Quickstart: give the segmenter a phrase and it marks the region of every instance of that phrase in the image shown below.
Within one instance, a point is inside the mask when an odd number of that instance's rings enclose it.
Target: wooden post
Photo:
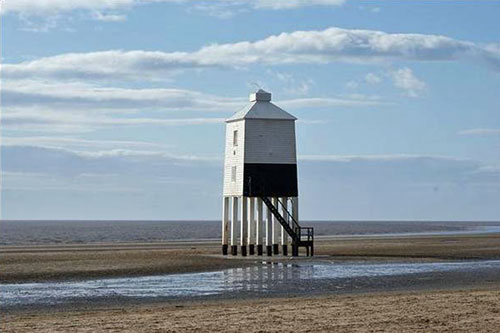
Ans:
[[[294,220],[298,223],[299,223],[298,210],[298,199],[297,197],[293,197],[292,200],[292,216]],[[298,244],[292,244],[292,254],[293,256],[297,256],[299,255],[299,251]]]
[[[273,216],[272,217],[273,222],[272,225],[272,229],[273,247],[273,251],[274,255],[278,255],[279,253],[279,229],[280,225],[277,219]],[[274,197],[272,199],[272,203],[275,208],[279,210],[278,198]]]
[[[283,256],[287,256],[288,254],[288,234],[283,226],[281,228],[281,238],[282,252]],[[281,211],[282,211],[282,215],[287,223],[288,225],[289,223],[288,209],[288,205],[287,198],[283,197],[280,199],[283,205]]]
[[[256,235],[257,255],[260,255],[259,256],[263,255],[263,230],[264,232],[263,225],[263,203],[262,199],[258,198],[257,199],[257,218],[256,231]]]
[[[249,197],[248,200],[249,200],[248,215],[248,237],[249,255],[254,255],[255,253],[255,240],[256,236],[255,232],[256,230],[255,209],[255,198],[253,197]]]
[[[272,256],[272,215],[271,211],[267,208],[266,209],[267,213],[266,224],[266,251],[268,256]]]
[[[228,252],[229,230],[229,198],[227,197],[223,197],[223,204],[222,225],[222,254],[227,256]]]
[[[231,254],[233,255],[237,255],[237,232],[236,227],[237,229],[238,215],[238,198],[236,197],[232,197],[232,208],[231,229]]]
[[[248,233],[247,235],[248,219],[248,214],[247,207],[248,201],[246,197],[241,197],[241,214],[240,235],[241,255],[246,257],[247,253],[247,241]]]

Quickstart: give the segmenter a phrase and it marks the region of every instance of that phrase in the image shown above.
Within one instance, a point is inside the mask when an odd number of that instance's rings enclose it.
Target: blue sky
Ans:
[[[257,85],[273,93],[274,102],[299,118],[297,129],[299,164],[299,185],[302,219],[500,220],[500,180],[500,35],[500,3],[489,1],[389,1],[295,0],[285,1],[253,0],[196,1],[186,0],[62,0],[46,1],[26,0],[2,3],[2,219],[218,219],[221,209],[224,120],[247,104],[247,96]]]

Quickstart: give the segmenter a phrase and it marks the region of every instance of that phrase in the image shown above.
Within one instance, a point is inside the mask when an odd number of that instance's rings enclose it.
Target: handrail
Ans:
[[[294,227],[297,228],[301,228],[297,221],[294,219],[292,213],[291,215],[287,208],[281,201],[278,197],[278,200],[277,200],[282,207],[282,209],[288,216],[290,220],[294,223]]]
[[[271,212],[279,222],[286,230],[289,235],[296,241],[300,241],[300,229],[293,229],[285,218],[279,213],[278,208],[274,206],[274,205],[268,197],[263,196],[261,198]]]
[[[307,237],[307,241],[312,241],[314,237],[314,228],[310,227],[301,227],[299,224],[290,213],[284,203],[277,197],[278,205],[276,208],[268,196],[261,196],[261,198],[264,202],[268,208],[273,208],[271,210],[273,214],[287,231],[292,238],[300,243],[302,240],[303,231],[307,232],[303,235]],[[248,181],[249,189],[252,193],[252,187],[256,187],[262,190],[266,189],[265,188],[265,184],[263,184],[259,181],[252,181],[251,176]],[[281,204],[282,211],[287,213],[286,214],[287,219],[285,221],[285,217],[281,215],[278,209]],[[292,209],[294,204],[292,201]],[[289,221],[292,221],[291,226]]]

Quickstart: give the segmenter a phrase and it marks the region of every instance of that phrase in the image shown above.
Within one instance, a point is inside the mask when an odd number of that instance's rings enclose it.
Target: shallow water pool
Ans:
[[[424,273],[455,272],[465,272],[477,270],[500,270],[500,259],[489,261],[475,261],[428,263],[364,263],[360,264],[344,263],[336,263],[325,261],[312,262],[278,263],[263,262],[257,266],[210,272],[138,277],[101,279],[81,281],[13,284],[0,284],[0,306],[4,308],[15,306],[44,305],[93,300],[104,300],[108,298],[184,298],[215,295],[245,293],[260,294],[279,293],[286,296],[289,291],[308,291],[326,281],[328,288],[342,288],[350,281],[357,278],[372,279],[401,275],[414,275]]]

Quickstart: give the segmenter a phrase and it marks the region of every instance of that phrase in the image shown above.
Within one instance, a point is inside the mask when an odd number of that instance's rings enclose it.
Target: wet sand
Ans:
[[[101,303],[86,303],[75,306],[54,307],[48,306],[2,313],[1,332],[65,332],[69,331],[88,332],[106,331],[115,332],[162,331],[240,331],[244,329],[250,331],[343,331],[359,332],[390,331],[404,332],[409,331],[497,332],[500,325],[500,275],[464,274],[459,273],[422,275],[416,281],[403,276],[384,278],[368,288],[358,290],[350,289],[342,293],[324,295],[321,285],[311,296],[267,297],[259,300],[255,296],[226,298],[222,297],[173,300],[147,299],[141,301],[117,300]],[[174,242],[150,244],[109,244],[21,246],[0,246],[0,283],[12,283],[43,281],[62,281],[78,279],[196,272],[257,265],[263,258],[221,257],[219,243],[209,242]],[[316,257],[342,262],[422,262],[500,259],[500,234],[449,236],[325,239],[317,242]],[[272,257],[276,261],[289,261],[289,258]]]
[[[171,242],[167,243],[146,244],[134,243],[95,244],[79,245],[7,246],[0,247],[0,283],[12,283],[46,281],[65,281],[71,279],[80,279],[114,277],[137,276],[178,273],[196,272],[236,267],[243,267],[252,263],[250,261],[237,258],[230,260],[217,256],[220,246],[214,242]]]
[[[262,260],[290,260],[289,258],[271,257],[224,257],[220,256],[220,245],[214,241],[202,242],[171,242],[143,244],[139,243],[121,243],[74,245],[6,246],[0,246],[0,283],[12,283],[94,278],[153,275],[162,274],[197,272],[254,265]],[[315,252],[317,256],[342,261],[360,260],[379,261],[424,261],[478,259],[500,259],[500,233],[489,235],[471,235],[449,236],[366,238],[334,238],[317,240]]]

